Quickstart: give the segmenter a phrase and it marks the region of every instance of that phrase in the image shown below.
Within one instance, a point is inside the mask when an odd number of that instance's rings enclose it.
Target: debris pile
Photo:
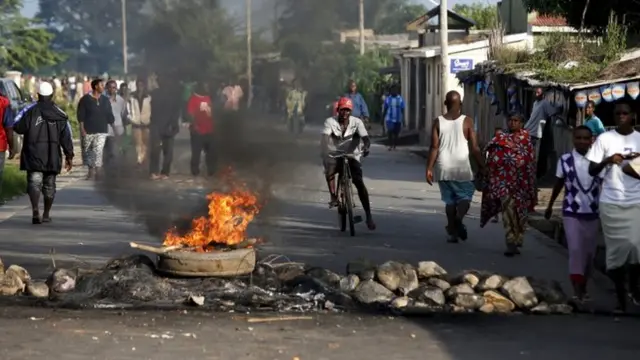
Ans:
[[[155,263],[145,255],[134,255],[111,260],[101,269],[56,269],[46,281],[33,281],[25,268],[13,265],[5,270],[0,260],[0,295],[17,296],[42,306],[90,308],[163,307],[190,306],[217,311],[253,312],[258,311],[296,312],[311,311],[343,311],[369,309],[405,314],[450,312],[459,313],[469,312],[502,313],[521,312],[547,314],[553,313],[566,314],[573,312],[559,283],[524,277],[509,278],[498,274],[472,270],[452,275],[433,261],[420,262],[416,266],[391,260],[379,266],[363,261],[348,263],[345,275],[340,275],[329,270],[298,263],[275,263],[273,258],[260,261],[250,276],[231,278],[166,278],[156,272]]]

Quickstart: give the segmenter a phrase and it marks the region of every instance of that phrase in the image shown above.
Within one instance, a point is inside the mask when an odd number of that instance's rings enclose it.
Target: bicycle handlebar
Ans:
[[[333,151],[328,154],[329,157],[334,158],[355,158],[355,156],[354,154],[340,151]]]

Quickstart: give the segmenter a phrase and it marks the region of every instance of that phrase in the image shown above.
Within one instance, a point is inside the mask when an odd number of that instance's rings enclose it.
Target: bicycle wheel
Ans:
[[[346,209],[346,217],[348,218],[350,233],[351,236],[355,236],[355,226],[353,210],[353,197],[351,184],[350,179],[350,173],[349,176],[345,176],[342,184],[343,188],[343,192],[345,196],[344,206]],[[348,164],[345,170],[348,175]]]
[[[337,208],[339,217],[340,225],[340,231],[346,231],[347,221],[347,214],[345,206],[345,198],[343,190],[344,186],[341,186],[342,180],[342,176],[340,176],[337,183],[339,188],[337,189],[339,204]]]

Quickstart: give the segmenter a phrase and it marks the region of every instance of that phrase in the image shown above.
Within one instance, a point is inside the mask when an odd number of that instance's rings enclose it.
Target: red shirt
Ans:
[[[193,119],[192,127],[198,134],[208,134],[213,132],[213,121],[211,104],[212,104],[210,97],[196,94],[193,94],[190,98],[187,105],[187,112]]]
[[[4,96],[0,95],[0,123],[3,123],[0,127],[0,152],[6,152],[8,149],[8,141],[5,130],[5,126],[8,124],[4,124],[4,117],[6,109],[10,106],[10,101]]]

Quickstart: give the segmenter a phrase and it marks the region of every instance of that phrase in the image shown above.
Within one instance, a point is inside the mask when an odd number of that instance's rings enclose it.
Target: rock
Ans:
[[[4,273],[8,273],[12,272],[16,274],[22,281],[25,284],[31,280],[31,276],[30,275],[26,269],[20,266],[16,265],[12,265],[4,271],[6,272]]]
[[[27,295],[39,298],[47,298],[49,295],[49,288],[46,283],[42,282],[31,282],[26,285],[26,293]]]
[[[573,307],[567,304],[550,304],[549,306],[551,313],[556,314],[568,315],[573,313]]]
[[[77,277],[75,272],[67,269],[60,268],[53,271],[53,272],[49,277],[46,282],[49,288],[51,294],[52,292],[59,293],[64,293],[69,292],[74,290],[76,286],[76,279]]]
[[[530,309],[531,313],[538,314],[546,315],[547,314],[551,314],[551,309],[549,305],[547,303],[541,302],[536,306]]]
[[[203,306],[205,302],[205,297],[200,295],[196,295],[190,294],[187,299],[186,302],[188,305]]]
[[[402,297],[397,297],[392,300],[389,306],[392,308],[397,309],[406,308],[410,303],[410,298],[404,296]]]
[[[485,304],[492,304],[496,312],[505,313],[512,312],[515,308],[515,304],[510,300],[497,292],[498,291],[490,290],[483,293],[483,296],[485,300]]]
[[[472,273],[468,273],[464,274],[462,279],[463,281],[464,282],[468,284],[473,288],[475,288],[478,284],[480,280],[478,276]]]
[[[428,286],[422,286],[414,290],[409,293],[409,297],[417,301],[436,306],[444,306],[446,302],[445,296],[442,290],[436,287],[427,285]]]
[[[501,288],[503,284],[508,280],[500,275],[495,274],[484,278],[480,280],[476,287],[480,291],[496,290]]]
[[[494,305],[485,301],[485,304],[478,309],[481,312],[486,314],[490,314],[495,312],[495,308]]]
[[[346,272],[348,275],[353,274],[358,276],[361,281],[372,280],[374,279],[376,266],[375,264],[367,260],[362,259],[357,261],[349,262],[347,265]]]
[[[446,270],[440,266],[436,262],[430,261],[424,261],[418,263],[417,273],[419,278],[424,278],[439,277],[446,276],[447,274]]]
[[[517,277],[505,282],[501,288],[502,292],[508,296],[515,304],[518,307],[522,309],[530,309],[534,307],[538,304],[538,300],[533,289],[525,277]]]
[[[527,279],[532,287],[539,302],[544,302],[550,305],[555,304],[566,304],[569,299],[567,295],[564,292],[559,282],[555,281],[543,280],[527,277]]]
[[[387,303],[391,301],[394,296],[393,292],[388,289],[384,286],[372,280],[361,281],[356,289],[353,295],[358,301],[364,304],[383,303]]]
[[[445,292],[446,297],[452,299],[457,295],[460,294],[473,294],[475,293],[473,289],[470,285],[466,283],[462,283],[451,287]]]
[[[12,296],[23,292],[25,288],[25,284],[18,275],[14,272],[7,272],[0,275],[0,295],[7,296]]]
[[[283,282],[286,282],[291,280],[298,276],[305,275],[305,269],[304,265],[294,264],[289,265],[281,265],[273,268],[279,280]]]
[[[358,276],[354,274],[350,274],[340,280],[339,285],[340,290],[347,293],[353,292],[356,289],[360,282],[360,280]]]
[[[320,267],[316,267],[310,269],[306,271],[306,275],[316,279],[332,287],[338,287],[341,279],[340,275],[337,274],[329,270]]]
[[[419,287],[419,284],[417,274],[411,265],[401,263],[393,261],[389,261],[379,266],[376,271],[376,276],[379,282],[391,291],[398,291],[404,295]]]
[[[485,303],[484,297],[480,295],[476,294],[459,293],[453,297],[453,304],[456,306],[462,307],[469,310],[476,310],[482,307]]]
[[[461,306],[453,305],[450,307],[450,311],[454,313],[467,313],[473,311]]]
[[[443,291],[447,291],[451,287],[450,283],[442,279],[434,277],[426,279],[426,284],[437,287]]]
[[[4,265],[2,261],[2,259],[0,259],[0,275],[1,275],[5,273],[5,269]]]

